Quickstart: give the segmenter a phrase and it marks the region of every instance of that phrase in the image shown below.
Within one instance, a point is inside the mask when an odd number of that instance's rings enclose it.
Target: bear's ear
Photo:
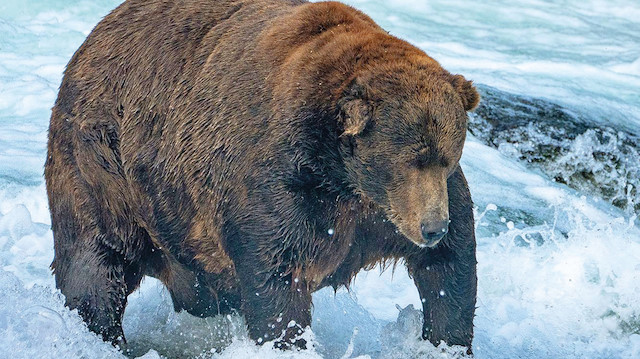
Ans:
[[[466,80],[463,76],[459,75],[452,75],[449,80],[455,90],[460,96],[463,102],[463,106],[466,111],[470,111],[474,109],[478,104],[480,97],[478,93],[473,85],[471,81]]]
[[[353,136],[362,133],[370,120],[371,116],[371,111],[369,106],[364,99],[353,99],[342,104],[342,122],[344,130],[342,136],[346,135]]]
[[[371,107],[366,98],[366,94],[365,86],[362,80],[356,77],[350,84],[347,89],[343,94],[343,98],[339,101],[340,119],[343,129],[341,136],[354,136],[362,133],[371,119]]]

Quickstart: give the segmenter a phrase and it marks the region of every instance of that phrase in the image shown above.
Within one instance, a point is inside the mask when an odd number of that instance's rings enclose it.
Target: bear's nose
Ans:
[[[421,230],[422,236],[426,243],[424,244],[428,247],[433,247],[438,244],[438,243],[448,231],[448,226],[449,222],[447,218],[446,220],[436,221],[423,221],[421,224]]]

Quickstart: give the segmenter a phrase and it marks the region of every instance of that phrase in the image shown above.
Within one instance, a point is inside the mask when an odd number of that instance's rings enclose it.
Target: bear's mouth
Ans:
[[[416,240],[412,238],[405,235],[406,238],[417,246],[421,248],[427,248],[432,249],[438,246],[438,245],[442,240],[447,232],[444,232],[440,237],[431,239],[420,238],[419,240]]]
[[[400,215],[391,208],[386,209],[388,219],[394,224],[400,234],[401,234],[409,241],[421,248],[435,248],[445,237],[448,232],[448,219],[441,226],[434,226],[436,227],[421,224],[419,225],[411,225],[405,222]]]

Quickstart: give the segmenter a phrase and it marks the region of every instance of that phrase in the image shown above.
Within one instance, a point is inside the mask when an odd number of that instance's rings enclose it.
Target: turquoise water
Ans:
[[[380,1],[366,0],[355,0],[348,3],[364,10],[393,34],[408,40],[422,48],[449,69],[462,73],[479,82],[516,93],[543,97],[595,115],[605,122],[611,122],[633,128],[637,131],[640,126],[640,21],[640,2],[629,0],[625,1],[589,0],[550,1],[532,0],[517,1],[495,0],[476,2],[456,0],[417,1],[401,0]]]

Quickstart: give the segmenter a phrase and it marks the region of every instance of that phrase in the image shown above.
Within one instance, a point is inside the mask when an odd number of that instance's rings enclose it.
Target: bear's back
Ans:
[[[85,109],[78,106],[87,103],[113,109],[117,112],[138,112],[147,110],[153,112],[170,107],[175,97],[189,90],[216,43],[216,36],[225,32],[211,29],[222,27],[230,28],[246,22],[242,18],[249,14],[258,14],[266,18],[302,1],[258,0],[230,1],[187,0],[183,1],[151,0],[128,0],[115,9],[98,24],[72,58],[67,67],[57,103],[61,111],[71,116]]]

